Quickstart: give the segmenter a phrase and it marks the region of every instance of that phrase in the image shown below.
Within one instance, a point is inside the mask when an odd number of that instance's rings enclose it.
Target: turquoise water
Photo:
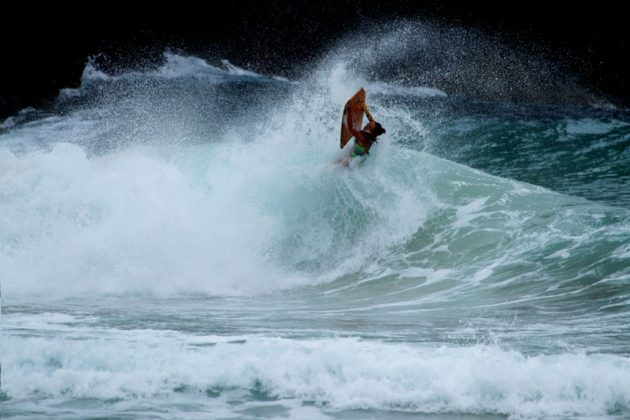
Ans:
[[[0,129],[0,275],[2,290],[2,416],[10,418],[293,418],[297,419],[622,418],[630,414],[630,217],[629,174],[630,114],[624,110],[572,104],[521,105],[467,99],[436,88],[369,79],[331,54],[305,79],[289,81],[211,64],[197,57],[167,53],[161,68],[110,75],[88,63],[79,89],[63,91],[49,110],[26,110],[3,123]],[[388,131],[364,163],[344,168],[333,163],[345,152],[337,150],[340,109],[359,84],[365,84],[372,111]]]

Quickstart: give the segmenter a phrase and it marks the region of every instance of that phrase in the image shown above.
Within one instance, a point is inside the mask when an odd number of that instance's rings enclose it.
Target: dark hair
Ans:
[[[375,137],[383,134],[387,132],[386,131],[382,126],[380,123],[376,122],[375,121],[373,133]]]

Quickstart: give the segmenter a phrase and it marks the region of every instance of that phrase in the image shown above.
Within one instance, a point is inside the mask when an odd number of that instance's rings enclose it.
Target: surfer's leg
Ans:
[[[336,163],[342,166],[348,167],[349,165],[349,158],[347,157],[345,158],[341,158],[336,161]]]

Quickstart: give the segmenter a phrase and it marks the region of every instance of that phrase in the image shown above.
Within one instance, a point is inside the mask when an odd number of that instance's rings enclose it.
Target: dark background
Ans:
[[[0,73],[0,117],[9,116],[25,106],[42,106],[57,95],[59,88],[77,86],[88,56],[103,53],[111,70],[159,60],[165,47],[215,54],[229,59],[237,64],[263,71],[273,69],[275,74],[282,74],[318,56],[331,42],[360,27],[396,18],[426,19],[477,29],[494,36],[539,46],[551,57],[561,58],[589,86],[598,90],[615,103],[627,105],[630,101],[627,18],[621,7],[609,1],[590,2],[586,5],[577,2],[531,1],[383,1],[365,0],[352,2],[340,0],[302,1],[279,0],[275,1],[230,1],[199,4],[175,3],[177,10],[155,5],[126,5],[111,3],[94,3],[81,6],[24,6],[5,10],[0,31],[2,42]]]

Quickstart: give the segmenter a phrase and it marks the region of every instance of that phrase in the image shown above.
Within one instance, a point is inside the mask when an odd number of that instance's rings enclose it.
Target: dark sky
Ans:
[[[3,44],[0,72],[0,116],[6,116],[25,106],[40,105],[48,98],[54,97],[60,88],[77,85],[87,57],[99,53],[106,53],[112,64],[128,65],[141,56],[149,60],[159,58],[165,47],[181,48],[192,52],[213,50],[237,63],[254,63],[261,68],[289,69],[318,56],[330,42],[359,27],[400,17],[438,20],[444,23],[474,28],[508,40],[513,39],[542,46],[552,56],[570,57],[570,65],[579,76],[608,96],[627,103],[630,96],[628,53],[627,15],[614,2],[600,1],[582,5],[575,1],[382,1],[367,0],[354,2],[339,0],[303,1],[302,0],[210,2],[211,11],[202,11],[199,5],[176,1],[176,10],[154,5],[128,7],[111,3],[95,3],[81,8],[66,6],[25,6],[11,15],[5,14],[0,30]]]

